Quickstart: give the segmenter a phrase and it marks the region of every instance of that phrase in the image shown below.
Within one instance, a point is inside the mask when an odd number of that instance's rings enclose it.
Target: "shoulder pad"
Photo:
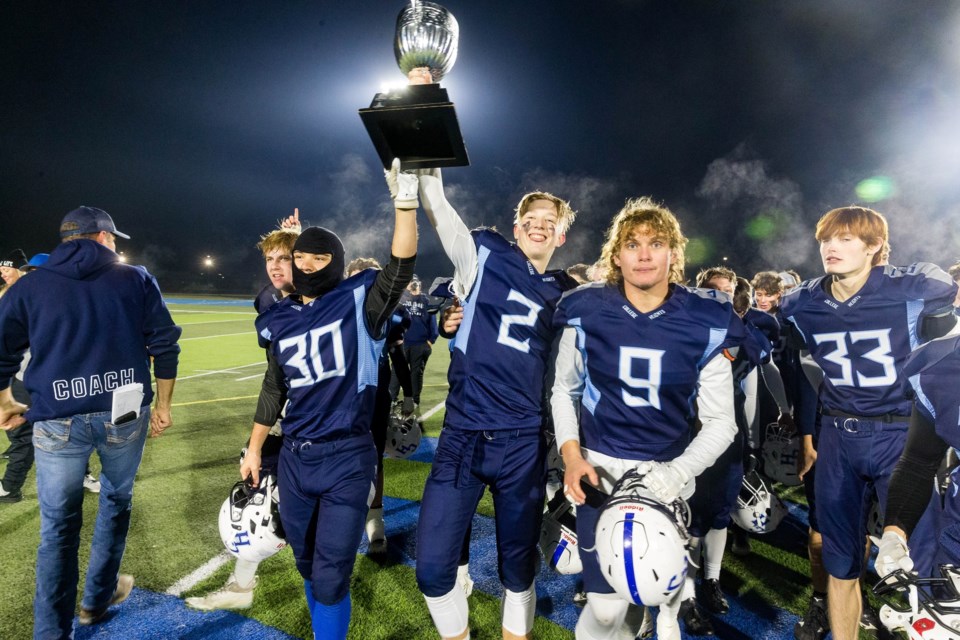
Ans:
[[[725,292],[710,288],[704,288],[688,287],[681,285],[677,286],[682,286],[689,292],[701,298],[708,299],[720,302],[732,303],[732,297]]]

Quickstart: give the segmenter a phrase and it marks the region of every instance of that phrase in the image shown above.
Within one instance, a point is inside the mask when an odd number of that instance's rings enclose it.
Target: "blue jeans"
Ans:
[[[83,479],[90,455],[96,448],[102,467],[98,512],[92,543],[82,607],[94,611],[102,610],[107,606],[115,591],[129,526],[134,478],[141,460],[149,425],[150,407],[143,407],[139,419],[117,426],[109,422],[110,412],[100,412],[35,423],[33,439],[36,453],[37,487],[41,518],[40,544],[37,553],[34,639],[72,638],[78,579],[78,553],[82,521]]]

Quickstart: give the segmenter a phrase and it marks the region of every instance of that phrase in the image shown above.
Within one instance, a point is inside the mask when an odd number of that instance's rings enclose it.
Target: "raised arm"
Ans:
[[[477,249],[469,230],[455,210],[445,198],[441,173],[439,169],[420,171],[420,195],[426,215],[437,232],[442,245],[455,267],[454,292],[460,300],[464,300],[469,292],[476,278],[478,261]]]

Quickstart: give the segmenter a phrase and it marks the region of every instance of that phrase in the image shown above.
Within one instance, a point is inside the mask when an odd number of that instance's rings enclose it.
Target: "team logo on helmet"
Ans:
[[[389,458],[398,459],[405,459],[412,455],[419,447],[422,435],[421,427],[415,416],[411,414],[405,418],[395,413],[390,416],[386,434],[384,455]]]
[[[754,471],[744,476],[736,507],[732,514],[732,518],[736,524],[746,531],[760,534],[773,532],[788,512],[782,500],[769,487],[760,475]]]
[[[243,481],[236,483],[221,508],[219,516],[219,530],[222,542],[229,552],[237,558],[253,562],[259,562],[274,555],[286,546],[278,509],[279,496],[274,476],[268,475],[261,478],[260,486],[255,488]]]
[[[920,578],[914,574],[898,570],[886,576],[873,588],[874,592],[884,603],[879,612],[880,621],[890,631],[905,631],[911,640],[955,640],[960,637],[960,568],[948,564],[940,566],[941,578]]]
[[[682,586],[689,567],[689,535],[686,528],[690,515],[686,502],[679,499],[668,505],[655,500],[642,485],[642,476],[632,469],[621,478],[600,514],[596,527],[596,551],[603,574],[619,596],[629,602],[640,605],[657,606],[670,600]]]
[[[789,430],[775,422],[767,425],[764,443],[761,450],[764,474],[773,480],[788,486],[796,486],[801,484],[797,468],[801,451],[800,438],[796,432]]]
[[[539,546],[545,560],[551,568],[563,575],[577,574],[582,572],[582,564],[579,552],[578,540],[576,530],[576,507],[566,500],[562,493],[558,492],[547,505],[542,522]]]

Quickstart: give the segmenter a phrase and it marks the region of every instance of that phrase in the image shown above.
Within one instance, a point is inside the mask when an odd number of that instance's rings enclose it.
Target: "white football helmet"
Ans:
[[[565,575],[577,574],[582,572],[582,566],[577,539],[576,526],[576,507],[566,500],[562,493],[557,493],[547,505],[542,521],[539,545],[544,558],[550,567],[559,573]]]
[[[736,524],[746,531],[761,534],[773,532],[787,514],[787,509],[782,501],[768,486],[760,475],[754,471],[744,476],[736,507],[733,511],[732,518]]]
[[[254,488],[242,481],[235,484],[221,507],[219,518],[219,530],[222,542],[230,553],[238,558],[252,562],[259,562],[274,555],[286,546],[278,509],[279,496],[274,475],[261,476],[260,487]]]
[[[898,570],[884,577],[872,590],[884,603],[879,612],[880,622],[890,631],[905,630],[910,640],[955,640],[960,637],[960,568],[953,565],[940,565],[941,578],[920,578],[913,574]]]
[[[801,451],[801,444],[800,437],[796,432],[786,429],[776,422],[767,425],[764,441],[761,450],[764,474],[773,480],[788,486],[796,486],[802,483],[798,475],[797,467]]]
[[[686,502],[680,499],[666,505],[654,499],[642,485],[641,477],[634,469],[624,475],[614,488],[613,494],[603,507],[596,526],[596,551],[601,570],[608,582],[622,598],[637,605],[656,606],[671,600],[682,586],[689,567],[689,535],[686,528],[690,513]]]
[[[422,430],[416,417],[413,413],[405,418],[395,414],[391,414],[387,428],[384,455],[389,458],[400,459],[405,459],[412,455],[419,447],[422,435]]]

